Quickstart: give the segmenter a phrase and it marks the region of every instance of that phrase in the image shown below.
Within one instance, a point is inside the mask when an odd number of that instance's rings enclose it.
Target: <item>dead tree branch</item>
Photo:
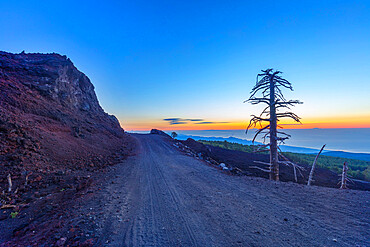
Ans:
[[[285,164],[291,165],[293,168],[294,177],[297,184],[298,181],[297,172],[297,169],[303,178],[304,177],[302,173],[302,170],[306,170],[303,167],[296,164],[292,162],[282,154],[280,149],[279,147],[280,154],[279,152],[279,156],[283,158],[284,159],[286,163]]]
[[[254,163],[257,163],[269,166],[269,169],[264,169],[260,167],[256,166],[252,166],[249,168],[253,168],[258,169],[265,172],[270,173],[271,173],[271,164],[269,163],[258,161],[254,161]]]
[[[317,160],[319,156],[323,150],[326,145],[325,143],[323,146],[315,158],[315,159],[312,166],[309,176],[307,185],[309,185],[310,186],[313,180],[313,175],[315,168]]]

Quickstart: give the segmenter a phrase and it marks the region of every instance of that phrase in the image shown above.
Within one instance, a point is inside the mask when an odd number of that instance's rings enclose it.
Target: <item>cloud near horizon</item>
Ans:
[[[205,119],[192,119],[174,118],[165,118],[167,119],[163,119],[163,121],[169,122],[170,125],[188,124],[191,122],[194,122],[194,124],[216,124],[227,123],[231,123],[229,122],[219,122],[205,121]]]
[[[231,123],[229,122],[216,122],[205,121],[201,122],[194,123],[197,124],[222,124]]]

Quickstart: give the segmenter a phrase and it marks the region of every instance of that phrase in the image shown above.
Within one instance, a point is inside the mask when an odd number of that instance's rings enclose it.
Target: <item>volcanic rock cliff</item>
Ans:
[[[8,174],[16,178],[31,172],[35,173],[66,172],[88,167],[91,169],[115,162],[130,152],[130,138],[123,130],[115,117],[104,112],[97,99],[93,86],[88,77],[77,69],[67,57],[57,54],[27,54],[23,52],[19,54],[0,52],[0,183],[4,184]]]

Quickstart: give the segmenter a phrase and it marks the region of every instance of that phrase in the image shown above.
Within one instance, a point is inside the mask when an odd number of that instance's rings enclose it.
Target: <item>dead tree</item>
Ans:
[[[283,162],[279,162],[278,155],[278,144],[282,143],[291,136],[277,129],[282,127],[278,125],[279,120],[283,118],[290,118],[299,123],[300,123],[300,118],[294,113],[289,111],[291,106],[303,103],[297,100],[286,100],[282,92],[282,88],[286,88],[293,91],[292,85],[288,80],[284,79],[279,75],[283,72],[268,69],[261,71],[263,72],[257,75],[256,85],[252,89],[250,98],[244,102],[250,102],[253,105],[262,103],[267,105],[259,116],[253,115],[247,128],[247,132],[251,128],[258,128],[253,139],[253,143],[257,137],[257,136],[262,135],[264,143],[267,137],[270,143],[264,146],[269,147],[270,157],[269,169],[270,179],[278,181],[279,179],[279,163],[285,163]],[[260,97],[255,96],[260,93]],[[285,112],[280,111],[285,109]]]
[[[343,167],[341,178],[341,184],[340,189],[347,189],[347,182],[350,181],[347,175],[348,167],[346,162],[344,162]]]
[[[317,160],[319,156],[323,150],[326,145],[326,144],[324,145],[323,146],[315,158],[315,159],[312,166],[309,176],[307,185],[310,186],[313,180],[313,176],[316,165]]]

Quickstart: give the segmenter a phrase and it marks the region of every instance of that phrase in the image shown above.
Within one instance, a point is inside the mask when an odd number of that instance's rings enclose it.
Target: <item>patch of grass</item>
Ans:
[[[16,218],[19,213],[20,212],[11,212],[10,215],[12,219]]]

